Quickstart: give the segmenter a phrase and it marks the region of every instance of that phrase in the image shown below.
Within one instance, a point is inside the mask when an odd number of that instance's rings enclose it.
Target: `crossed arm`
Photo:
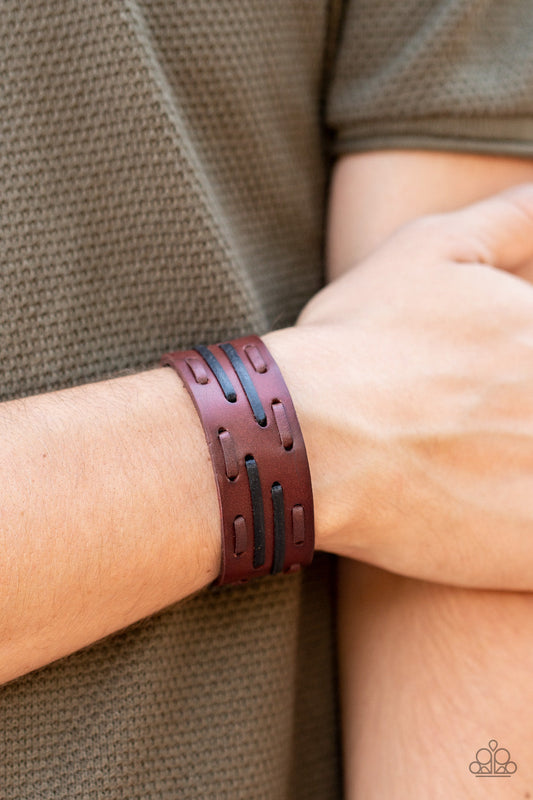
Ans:
[[[339,628],[346,798],[376,800],[386,797],[398,800],[504,797],[532,797],[533,728],[529,711],[533,700],[530,675],[533,669],[533,596],[529,593],[473,591],[409,579],[345,559],[341,565],[339,593]],[[533,164],[521,160],[419,152],[384,152],[347,158],[338,165],[332,190],[329,236],[329,277],[339,277],[347,267],[364,257],[398,226],[425,213],[449,211],[533,177]],[[478,781],[467,768],[476,751],[494,738],[510,751],[519,768],[511,781]],[[489,540],[478,555],[481,561],[492,548]]]
[[[525,536],[533,518],[530,494],[532,419],[515,400],[532,394],[531,348],[533,292],[525,285],[487,267],[485,263],[521,271],[533,257],[533,193],[530,187],[515,197],[450,219],[439,218],[403,234],[317,297],[303,313],[299,326],[265,336],[289,384],[308,447],[316,502],[318,546],[415,577],[470,586],[532,589],[533,548]],[[206,586],[217,574],[220,555],[217,498],[203,432],[185,392],[171,369],[157,370],[3,404],[0,408],[0,471],[2,490],[1,548],[7,556],[0,580],[0,681],[4,682],[87,645]],[[433,157],[388,156],[373,161],[371,156],[345,160],[336,173],[330,214],[330,261],[332,276],[338,275],[401,223],[424,212],[447,210],[530,177],[530,165],[517,161],[451,157],[442,170],[462,192],[439,195],[435,188],[445,186],[428,165]],[[320,382],[343,352],[335,406],[321,401]],[[476,389],[495,386],[502,404],[476,406]],[[497,489],[482,507],[475,505],[482,486]],[[513,482],[505,482],[505,464],[513,463]],[[489,555],[481,565],[474,556],[483,546]],[[502,468],[487,475],[487,458]],[[353,601],[347,575],[347,609]],[[439,507],[442,491],[451,501]],[[453,332],[446,316],[453,310]],[[425,391],[428,405],[417,402]]]

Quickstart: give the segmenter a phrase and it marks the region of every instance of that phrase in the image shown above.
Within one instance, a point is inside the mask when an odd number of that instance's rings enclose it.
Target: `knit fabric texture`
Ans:
[[[532,152],[533,62],[524,23],[529,22],[526,2],[359,0],[343,9],[335,0],[254,0],[244,3],[233,0],[38,0],[29,4],[5,0],[0,27],[2,84],[1,147],[0,333],[4,366],[0,400],[21,397],[153,367],[163,352],[291,324],[302,306],[321,286],[324,208],[330,159],[327,153],[398,144],[428,146],[437,138],[444,147]],[[0,800],[73,800],[77,798],[185,800],[333,800],[341,795],[335,656],[335,561],[319,555],[303,575],[269,578],[245,587],[209,589],[80,652],[0,687]]]
[[[398,148],[430,149],[531,156],[533,140],[533,8],[525,0],[403,0],[356,0],[347,4],[338,47],[335,73],[329,87],[327,117],[333,133],[333,150],[338,154],[371,149]]]

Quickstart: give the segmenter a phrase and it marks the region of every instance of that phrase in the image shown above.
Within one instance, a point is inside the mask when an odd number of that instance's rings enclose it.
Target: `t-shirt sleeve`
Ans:
[[[326,93],[326,120],[333,154],[389,148],[441,149],[533,156],[533,3],[529,0],[347,0],[339,26],[337,46]]]

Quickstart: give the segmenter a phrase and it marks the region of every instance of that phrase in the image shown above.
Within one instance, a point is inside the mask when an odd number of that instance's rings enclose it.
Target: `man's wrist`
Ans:
[[[314,549],[314,524],[313,501],[307,455],[290,394],[275,360],[263,341],[255,334],[220,343],[167,353],[161,357],[161,365],[172,367],[179,375],[193,402],[202,425],[208,446],[217,487],[221,514],[222,560],[217,585],[246,582],[251,578],[269,574],[292,573],[311,562]]]
[[[323,418],[321,396],[327,390],[324,383],[324,358],[320,351],[313,350],[313,340],[304,326],[295,327],[270,332],[261,337],[277,362],[290,392],[302,432],[308,456],[313,491],[315,515],[315,549],[320,550],[330,550],[339,524],[334,508],[331,481],[335,480],[334,471],[331,467],[332,454],[327,441],[327,420]]]

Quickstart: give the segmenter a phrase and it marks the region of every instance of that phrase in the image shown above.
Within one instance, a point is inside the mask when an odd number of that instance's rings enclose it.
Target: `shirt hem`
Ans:
[[[352,152],[387,149],[409,149],[442,150],[505,155],[518,157],[533,156],[533,118],[521,118],[437,119],[426,119],[363,124],[336,135],[331,141],[331,152],[335,155],[343,155]]]

